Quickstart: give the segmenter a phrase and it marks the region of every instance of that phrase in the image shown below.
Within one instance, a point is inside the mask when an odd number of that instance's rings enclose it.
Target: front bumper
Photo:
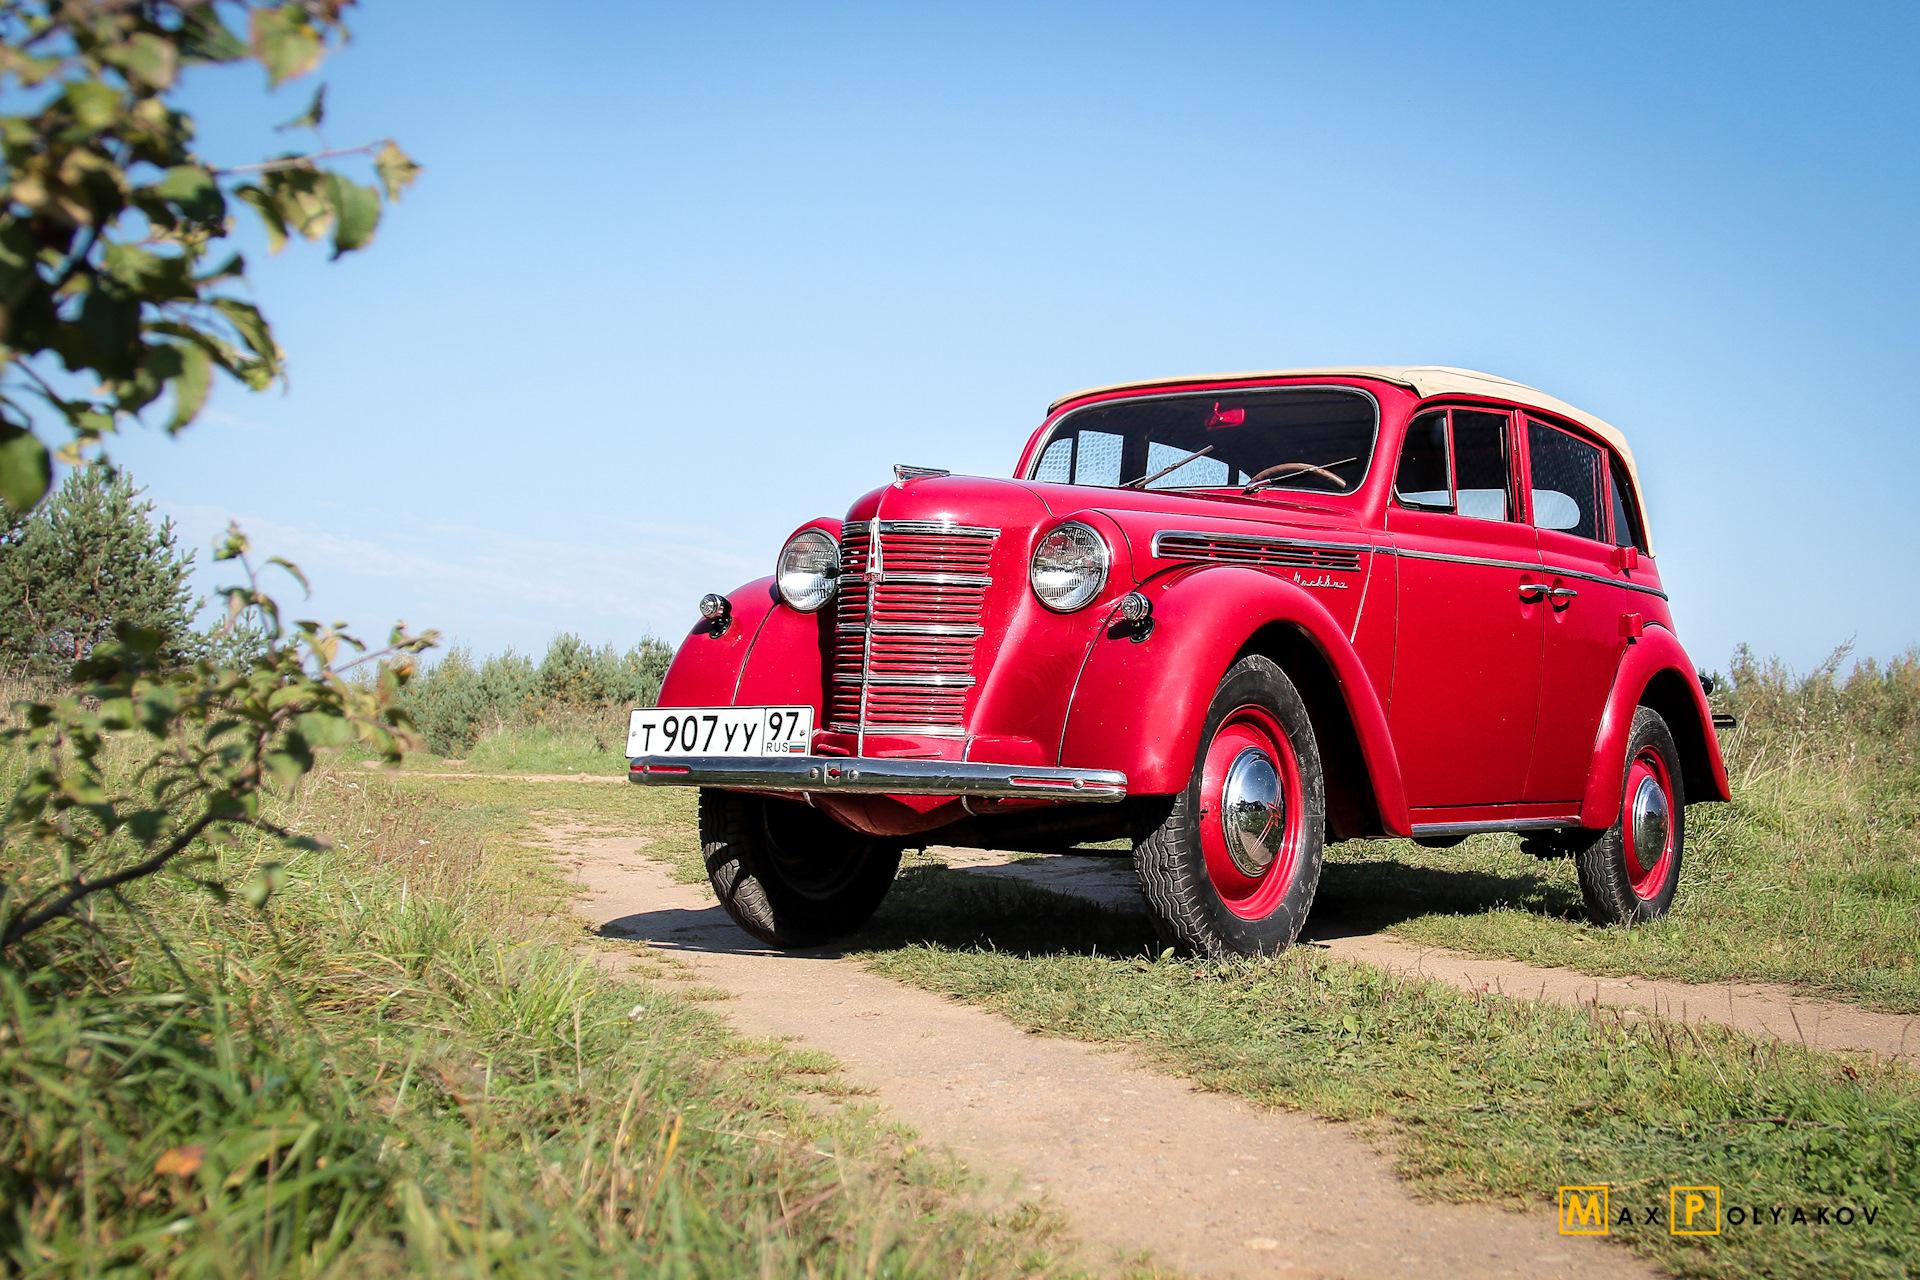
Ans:
[[[1126,798],[1127,777],[1118,771],[934,760],[801,756],[737,757],[709,756],[648,756],[631,760],[629,779],[634,784],[656,786],[694,786],[772,791],[1045,799],[1112,804]]]

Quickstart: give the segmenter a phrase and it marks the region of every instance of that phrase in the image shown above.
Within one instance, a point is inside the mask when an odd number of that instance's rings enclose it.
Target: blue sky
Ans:
[[[427,169],[369,251],[330,265],[319,250],[250,253],[252,283],[291,355],[291,394],[221,391],[206,421],[176,441],[133,432],[116,452],[196,546],[237,517],[264,552],[297,559],[317,583],[310,612],[380,633],[396,617],[486,650],[539,650],[559,630],[625,647],[647,632],[679,638],[699,595],[766,573],[786,533],[888,478],[895,461],[1005,475],[1050,398],[1086,384],[1184,372],[1339,363],[1440,363],[1484,369],[1538,386],[1621,426],[1639,454],[1663,576],[1695,661],[1716,668],[1741,641],[1805,669],[1842,641],[1884,657],[1920,641],[1915,551],[1917,268],[1916,59],[1920,14],[1913,6],[1645,5],[544,5],[374,1],[357,15],[355,45],[327,65],[332,146],[394,135]],[[305,84],[267,99],[252,73],[201,77],[190,86],[208,156],[237,164],[285,146],[266,126],[304,106]]]

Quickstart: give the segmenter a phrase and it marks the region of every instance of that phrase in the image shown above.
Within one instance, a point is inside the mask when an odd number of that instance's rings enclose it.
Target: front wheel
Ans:
[[[1664,719],[1651,708],[1639,707],[1635,712],[1627,745],[1621,810],[1614,825],[1603,831],[1586,833],[1591,841],[1576,849],[1575,860],[1587,910],[1597,924],[1635,925],[1659,918],[1668,912],[1678,885],[1685,837],[1684,789],[1676,744]]]
[[[1293,943],[1306,919],[1320,875],[1325,826],[1324,784],[1317,743],[1305,705],[1291,681],[1271,660],[1255,654],[1238,662],[1224,677],[1208,709],[1191,779],[1159,827],[1135,846],[1135,863],[1156,929],[1165,943],[1211,958],[1278,953]]]
[[[699,795],[699,820],[705,864],[718,901],[737,925],[757,940],[780,949],[811,946],[859,929],[879,906],[895,878],[902,852],[901,844],[864,836],[840,826],[808,805],[704,788]]]

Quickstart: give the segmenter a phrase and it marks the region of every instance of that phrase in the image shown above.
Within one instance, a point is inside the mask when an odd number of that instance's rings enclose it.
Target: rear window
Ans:
[[[1028,478],[1047,482],[1104,487],[1134,487],[1158,490],[1258,489],[1346,493],[1356,490],[1368,471],[1376,436],[1377,412],[1373,398],[1359,391],[1304,387],[1140,398],[1094,405],[1068,415],[1053,425]]]

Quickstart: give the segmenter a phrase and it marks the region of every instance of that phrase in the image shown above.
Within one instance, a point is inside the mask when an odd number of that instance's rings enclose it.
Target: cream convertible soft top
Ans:
[[[1049,406],[1049,414],[1068,401],[1091,394],[1202,382],[1230,381],[1253,378],[1331,376],[1376,378],[1406,387],[1423,399],[1444,394],[1488,396],[1534,407],[1579,423],[1610,444],[1625,462],[1634,486],[1643,532],[1652,541],[1635,459],[1623,434],[1606,422],[1534,388],[1491,374],[1444,366],[1353,366],[1208,374],[1177,378],[1158,378],[1083,389],[1057,399]]]

